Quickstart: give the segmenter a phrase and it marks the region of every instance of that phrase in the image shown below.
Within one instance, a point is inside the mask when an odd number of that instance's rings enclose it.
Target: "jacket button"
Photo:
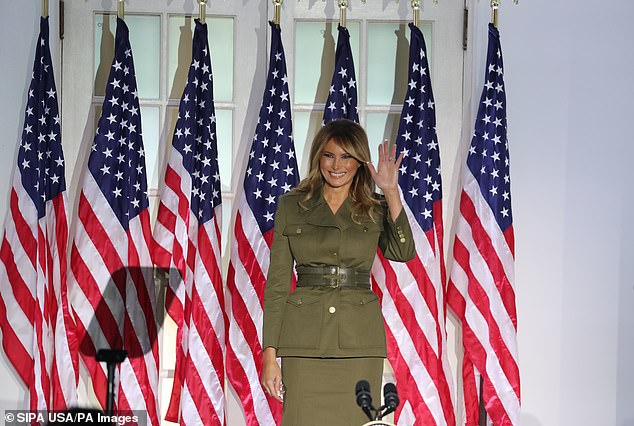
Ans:
[[[333,252],[332,256],[333,255],[335,257],[337,257],[338,253],[337,255],[337,252]]]
[[[297,228],[296,231],[297,234],[301,234],[302,233],[302,229],[301,228]]]
[[[330,306],[332,307],[329,307],[329,313],[334,314],[336,312],[336,308],[334,306]]]
[[[401,243],[405,243],[406,241],[407,240],[403,237],[401,237],[400,240]]]

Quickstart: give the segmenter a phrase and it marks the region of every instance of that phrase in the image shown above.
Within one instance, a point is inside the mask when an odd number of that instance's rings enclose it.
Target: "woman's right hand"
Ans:
[[[282,381],[281,369],[277,361],[276,349],[272,347],[267,347],[263,352],[263,365],[261,383],[267,394],[279,401],[283,403],[283,395],[284,391]]]

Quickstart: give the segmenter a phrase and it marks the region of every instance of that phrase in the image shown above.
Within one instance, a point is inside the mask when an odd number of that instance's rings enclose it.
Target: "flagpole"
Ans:
[[[491,0],[490,4],[492,9],[492,17],[491,21],[493,25],[497,28],[498,26],[498,12],[501,4],[501,0]],[[513,0],[516,5],[519,3],[519,0]]]
[[[413,22],[416,27],[420,28],[420,10],[421,0],[411,0],[411,4],[413,11]]]
[[[201,23],[205,23],[206,15],[206,6],[207,0],[199,0],[199,20]]]
[[[340,20],[339,24],[340,26],[345,28],[346,26],[346,17],[348,4],[348,0],[339,0],[339,6],[341,14],[340,15]]]
[[[492,16],[492,23],[497,29],[498,25],[498,12],[500,5],[500,0],[491,0]]]
[[[44,17],[45,18],[49,16],[49,4],[48,0],[42,0],[42,17]]]
[[[273,0],[274,8],[274,16],[273,20],[274,24],[279,26],[280,25],[281,13],[281,7],[283,0]]]
[[[125,7],[124,0],[118,0],[118,7],[117,14],[118,18],[122,19],[123,21],[125,15],[124,10]]]

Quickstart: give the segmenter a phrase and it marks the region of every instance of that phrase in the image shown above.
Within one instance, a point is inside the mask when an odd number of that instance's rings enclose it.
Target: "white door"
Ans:
[[[223,186],[223,251],[226,265],[228,261],[232,203],[243,177],[243,170],[257,120],[266,74],[269,40],[268,20],[273,16],[273,3],[266,0],[211,0],[207,8],[217,114],[221,179]],[[193,15],[199,14],[195,0],[127,0],[125,5],[139,88],[151,205],[154,215],[161,172],[173,131],[180,97],[190,60]],[[75,196],[79,174],[84,168],[98,118],[113,50],[117,1],[113,0],[65,1],[61,86],[63,134],[71,201]],[[378,143],[385,137],[394,141],[407,81],[409,22],[413,18],[409,0],[367,0],[351,0],[347,15],[358,80],[360,120],[368,131],[374,155]],[[282,36],[286,52],[293,103],[293,123],[296,148],[301,162],[300,171],[304,173],[311,136],[320,123],[334,64],[334,52],[339,11],[336,0],[285,0],[282,9]],[[441,148],[445,197],[448,203],[454,198],[456,154],[460,139],[463,99],[463,1],[441,0],[437,6],[429,0],[424,0],[421,22],[431,60],[431,70],[437,107],[438,134]],[[165,412],[172,383],[174,359],[174,326],[165,325],[161,350],[161,408]],[[232,394],[228,392],[228,426],[242,426],[244,422],[241,410]]]

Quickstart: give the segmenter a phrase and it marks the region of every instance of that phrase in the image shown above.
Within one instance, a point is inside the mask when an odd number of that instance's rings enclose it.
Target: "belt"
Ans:
[[[333,266],[313,267],[307,266],[297,266],[296,269],[298,276],[297,283],[297,287],[322,286],[335,288],[340,287],[355,287],[369,289],[371,288],[370,281],[370,272],[366,271],[359,271],[351,267]]]

